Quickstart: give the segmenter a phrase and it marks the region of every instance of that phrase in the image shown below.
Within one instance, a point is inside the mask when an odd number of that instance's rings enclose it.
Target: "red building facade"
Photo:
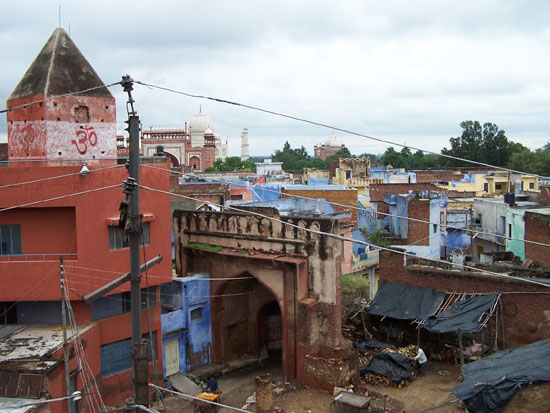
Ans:
[[[60,263],[62,258],[65,280],[74,317],[73,328],[77,326],[85,357],[75,351],[76,340],[71,339],[68,350],[71,386],[87,395],[91,392],[90,379],[95,379],[106,406],[121,406],[133,392],[129,283],[124,283],[89,305],[84,303],[85,296],[129,271],[130,263],[127,235],[118,227],[120,203],[125,197],[121,183],[129,177],[126,168],[116,160],[116,120],[115,99],[63,29],[56,29],[8,99],[8,167],[0,169],[0,310],[4,327],[11,326],[0,340],[9,340],[18,334],[16,325],[32,327],[48,352],[40,355],[39,361],[50,367],[30,368],[22,356],[0,357],[0,376],[13,375],[13,368],[42,377],[39,398],[58,398],[67,395],[62,352],[52,340],[52,329],[60,329],[61,319]],[[161,254],[163,260],[148,271],[148,276],[142,278],[142,332],[150,342],[151,358],[158,374],[162,378],[161,328],[158,284],[171,282],[170,195],[141,190],[140,210],[143,215],[143,246],[140,255],[143,262]],[[140,167],[140,184],[166,192],[170,191],[168,162],[157,156],[155,168]],[[51,403],[47,407],[52,413],[69,411],[64,403]],[[84,397],[76,410],[87,411],[92,399]],[[28,348],[37,343],[29,338]]]
[[[120,406],[133,391],[131,376],[131,359],[112,358],[115,349],[129,349],[127,345],[131,340],[131,326],[129,308],[129,283],[124,284],[90,305],[84,304],[84,296],[129,271],[129,251],[122,232],[117,227],[120,203],[123,198],[121,182],[127,178],[126,170],[123,166],[107,169],[90,167],[91,173],[81,176],[78,167],[63,167],[4,168],[0,174],[0,227],[2,231],[2,254],[0,258],[0,307],[4,324],[60,325],[60,257],[63,257],[65,276],[77,325],[86,331],[86,344],[85,353],[106,405]],[[162,364],[160,316],[158,285],[171,281],[170,209],[168,195],[142,191],[140,199],[145,231],[143,251],[140,255],[148,260],[157,255],[162,255],[164,261],[149,270],[148,279],[142,278],[142,302],[147,295],[145,288],[149,287],[150,309],[157,371],[162,375]],[[169,192],[169,174],[163,170],[141,168],[141,184]],[[63,364],[59,364],[47,390],[52,398],[65,396]],[[83,390],[75,353],[70,351],[71,370],[76,376],[76,389]],[[146,309],[142,310],[142,334],[149,332]],[[62,407],[51,404],[52,411],[64,411]],[[62,361],[62,352],[56,352],[53,357]],[[156,165],[168,170],[168,163]],[[44,201],[53,198],[62,198],[52,201]]]

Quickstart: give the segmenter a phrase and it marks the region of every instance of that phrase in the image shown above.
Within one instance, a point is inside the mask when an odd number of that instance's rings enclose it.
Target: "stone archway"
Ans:
[[[199,157],[197,156],[191,156],[189,160],[189,167],[194,171],[201,171],[201,162]]]
[[[241,272],[221,282],[217,282],[212,286],[213,294],[211,301],[212,315],[212,350],[213,362],[219,364],[230,363],[234,360],[259,358],[265,345],[268,354],[280,355],[284,375],[288,378],[296,378],[296,362],[295,358],[296,350],[294,316],[287,317],[289,310],[293,313],[295,308],[294,295],[286,297],[291,303],[284,299],[281,289],[263,280],[261,275],[257,276],[249,272]]]
[[[177,157],[169,152],[165,151],[164,152],[164,153],[170,161],[172,167],[174,168],[178,168],[180,167],[180,163]]]

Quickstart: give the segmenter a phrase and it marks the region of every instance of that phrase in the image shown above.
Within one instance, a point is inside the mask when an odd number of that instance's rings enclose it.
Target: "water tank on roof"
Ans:
[[[510,192],[506,192],[504,196],[504,202],[509,205],[511,206],[515,204],[516,197],[514,193]]]

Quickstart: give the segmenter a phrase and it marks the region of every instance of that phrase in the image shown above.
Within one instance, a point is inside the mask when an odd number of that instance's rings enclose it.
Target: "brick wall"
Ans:
[[[223,183],[207,183],[179,184],[179,175],[174,174],[170,176],[170,191],[177,194],[201,200],[203,202],[209,202],[222,205],[230,198],[229,184]],[[181,201],[187,199],[177,196],[171,195],[171,201]],[[195,201],[197,207],[201,202]]]
[[[550,215],[545,215],[529,212],[525,212],[525,240],[533,241],[548,244],[550,244]],[[549,247],[545,246],[528,243],[525,243],[525,257],[532,259],[544,267],[550,267],[550,260]]]
[[[550,186],[543,186],[540,188],[541,190],[539,197],[539,203],[542,205],[550,205]]]
[[[396,245],[407,245],[413,243],[420,246],[425,245],[429,245],[429,237],[431,228],[431,224],[429,224],[412,220],[408,220],[408,230],[406,239],[392,240],[392,243]],[[430,221],[430,199],[423,199],[414,198],[409,199],[408,210],[408,217],[411,218],[426,221]]]
[[[429,190],[439,192],[445,192],[440,188],[435,185],[430,183],[423,182],[421,183],[401,183],[379,184],[370,184],[369,190],[371,202],[379,202],[383,201],[384,193],[399,194],[404,194],[411,190],[416,192],[422,190]]]
[[[351,209],[353,218],[356,223],[357,217],[357,210],[356,210],[358,198],[358,194],[357,190],[290,190],[282,187],[281,194],[296,195],[304,197],[316,199],[321,198],[328,200],[326,201],[350,206],[355,209]],[[338,211],[338,207],[334,204],[334,208]]]
[[[506,347],[514,347],[550,337],[550,315],[547,314],[550,307],[550,294],[546,294],[550,289],[544,287],[494,276],[465,271],[439,271],[434,267],[424,267],[413,265],[403,267],[403,256],[385,251],[380,251],[379,281],[389,281],[421,287],[427,287],[449,292],[485,293],[498,292],[503,293],[501,300],[504,314],[505,335]]]
[[[8,144],[6,143],[0,143],[0,161],[4,161],[8,160]]]

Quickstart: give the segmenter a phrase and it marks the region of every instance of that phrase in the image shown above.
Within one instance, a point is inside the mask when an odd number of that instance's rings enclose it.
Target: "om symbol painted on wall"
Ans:
[[[97,142],[97,135],[93,127],[89,126],[90,127],[85,127],[76,131],[76,136],[78,139],[78,143],[76,139],[73,139],[70,143],[74,144],[79,154],[83,155],[87,153],[88,149],[88,144],[91,146],[96,146]]]

